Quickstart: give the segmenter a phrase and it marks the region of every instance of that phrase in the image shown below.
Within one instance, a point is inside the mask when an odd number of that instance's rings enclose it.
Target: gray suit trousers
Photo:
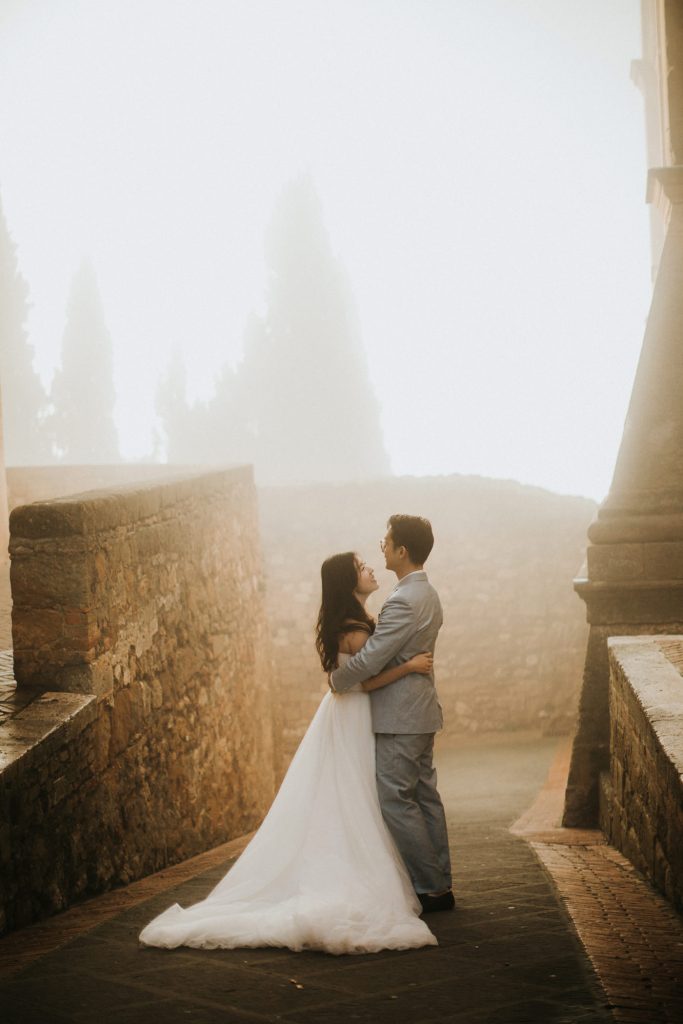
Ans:
[[[381,812],[406,866],[417,893],[439,892],[451,888],[452,881],[445,813],[436,785],[436,770],[432,764],[434,734],[398,734],[376,733],[376,776]]]

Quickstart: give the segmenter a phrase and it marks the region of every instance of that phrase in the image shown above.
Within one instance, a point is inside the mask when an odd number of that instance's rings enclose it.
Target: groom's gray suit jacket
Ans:
[[[438,632],[443,620],[441,606],[437,592],[429,583],[426,572],[421,570],[410,573],[401,580],[385,603],[379,616],[376,629],[359,652],[331,674],[331,685],[336,692],[343,693],[356,684],[380,673],[384,668],[402,664],[418,653],[428,651],[433,653]],[[433,677],[412,673],[391,684],[370,693],[374,733],[416,734],[437,732],[443,725],[442,710],[437,697]]]

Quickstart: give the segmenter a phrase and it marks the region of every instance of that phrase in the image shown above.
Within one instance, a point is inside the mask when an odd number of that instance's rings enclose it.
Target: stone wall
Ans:
[[[444,707],[447,734],[524,728],[566,733],[573,727],[587,634],[584,608],[573,592],[572,581],[584,553],[586,528],[596,510],[593,501],[557,495],[509,481],[455,476],[431,478],[397,478],[375,483],[260,489],[261,528],[267,572],[268,613],[278,670],[286,750],[292,753],[324,690],[325,682],[313,645],[320,590],[319,571],[322,560],[336,551],[355,550],[376,569],[381,588],[368,607],[376,614],[396,579],[386,572],[378,545],[392,512],[423,514],[432,520],[437,541],[426,567],[440,594],[445,614],[436,654],[437,687]]]
[[[11,538],[15,666],[19,687],[38,686],[44,695],[0,727],[0,895],[5,927],[14,927],[68,905],[76,899],[134,879],[254,828],[273,797],[276,760],[270,655],[263,599],[264,584],[257,529],[256,500],[250,469],[237,469],[15,508],[11,518]]]
[[[6,472],[9,505],[10,509],[35,502],[41,502],[94,489],[110,489],[137,482],[147,485],[153,480],[158,480],[184,473],[197,473],[197,467],[170,466],[151,463],[119,463],[96,465],[53,465],[47,466],[7,467]]]
[[[683,636],[613,638],[608,641],[610,668],[610,769],[601,776],[600,823],[610,842],[624,853],[679,910],[683,908]]]

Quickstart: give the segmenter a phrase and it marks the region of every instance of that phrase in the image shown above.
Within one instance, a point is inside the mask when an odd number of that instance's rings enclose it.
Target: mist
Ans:
[[[638,0],[588,0],[293,2],[17,0],[0,4],[0,194],[5,226],[3,262],[12,281],[13,354],[4,346],[2,372],[7,461],[17,464],[102,461],[253,462],[263,483],[461,473],[504,478],[602,499],[610,484],[651,290],[642,98],[630,77],[630,62],[641,54]]]

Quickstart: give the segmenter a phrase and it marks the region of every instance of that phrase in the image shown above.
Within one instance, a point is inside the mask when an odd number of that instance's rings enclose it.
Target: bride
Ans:
[[[345,954],[436,945],[438,941],[420,917],[421,907],[404,865],[383,820],[376,791],[374,739],[368,691],[390,684],[410,672],[430,673],[433,656],[421,653],[402,665],[386,670],[346,694],[326,693],[292,761],[278,793],[264,821],[232,868],[204,900],[184,910],[176,903],[150,922],[139,935],[143,945],[172,948],[182,945],[205,949],[272,946]],[[376,627],[365,607],[368,596],[379,588],[372,571],[352,551],[329,557],[322,565],[322,600],[317,626],[316,646],[326,673],[358,651]]]

